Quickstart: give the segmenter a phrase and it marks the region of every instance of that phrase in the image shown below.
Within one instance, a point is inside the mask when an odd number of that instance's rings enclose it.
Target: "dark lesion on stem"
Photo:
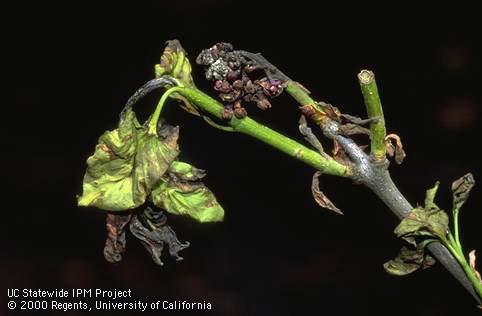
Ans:
[[[120,114],[120,119],[122,119],[127,111],[135,104],[141,99],[153,91],[160,88],[176,86],[177,84],[176,80],[169,76],[163,76],[163,77],[150,80],[146,83],[140,88],[129,98]]]

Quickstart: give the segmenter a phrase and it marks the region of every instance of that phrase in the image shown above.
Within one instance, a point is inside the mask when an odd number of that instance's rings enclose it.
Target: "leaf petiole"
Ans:
[[[178,92],[184,89],[185,88],[181,87],[176,86],[176,87],[169,88],[162,96],[156,107],[155,112],[154,112],[148,125],[149,125],[148,133],[151,135],[157,135],[157,126],[162,109],[167,99],[172,93],[177,92]]]

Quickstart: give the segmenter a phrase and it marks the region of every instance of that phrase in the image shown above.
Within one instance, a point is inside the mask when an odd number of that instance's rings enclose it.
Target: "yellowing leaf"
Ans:
[[[177,215],[187,216],[201,222],[215,222],[224,220],[224,211],[212,192],[203,183],[195,181],[204,176],[204,171],[196,168],[186,163],[176,161],[171,165],[168,174],[163,179],[160,184],[152,193],[152,201],[156,206],[164,209],[169,213]]]
[[[143,204],[152,190],[153,186],[157,184],[179,153],[177,143],[173,144],[155,135],[148,134],[146,127],[140,125],[137,120],[133,111],[129,109],[116,130],[106,132],[100,138],[95,152],[87,161],[87,168],[83,183],[83,193],[78,198],[78,206],[91,206],[110,211],[121,211],[135,208]]]
[[[166,75],[172,76],[180,81],[182,85],[189,87],[195,87],[195,85],[191,74],[192,68],[189,60],[186,55],[185,51],[178,40],[169,40],[160,59],[160,63],[155,65],[155,77],[159,78]],[[192,114],[199,115],[198,110],[184,97],[177,93],[172,93],[171,98],[181,101],[183,105],[183,109]]]

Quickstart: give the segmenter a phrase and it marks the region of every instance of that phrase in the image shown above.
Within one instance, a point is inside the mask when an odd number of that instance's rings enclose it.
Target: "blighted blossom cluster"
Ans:
[[[255,78],[256,74],[261,70],[255,62],[244,56],[241,51],[234,51],[232,45],[228,43],[218,43],[211,48],[203,50],[198,56],[196,60],[197,64],[203,65],[207,67],[205,75],[208,80],[214,81],[214,89],[219,92],[219,97],[225,104],[223,112],[223,118],[228,119],[234,115],[238,118],[246,117],[247,113],[242,103],[245,102],[252,102],[256,104],[258,108],[265,110],[271,107],[270,98],[274,98],[282,93],[283,89],[281,81],[276,79],[270,79],[267,77]]]

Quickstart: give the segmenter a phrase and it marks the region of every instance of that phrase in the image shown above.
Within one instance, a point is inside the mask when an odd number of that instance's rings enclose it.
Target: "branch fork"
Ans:
[[[368,116],[367,120],[359,120],[348,115],[339,113],[336,108],[326,103],[314,101],[309,95],[309,91],[300,84],[292,80],[273,65],[260,54],[255,54],[244,51],[234,51],[255,63],[259,68],[264,70],[268,79],[281,81],[283,87],[300,105],[300,109],[303,115],[300,121],[300,131],[306,139],[317,151],[312,150],[283,135],[272,130],[248,117],[233,117],[224,120],[229,126],[229,130],[246,134],[266,143],[297,159],[302,161],[323,173],[349,178],[370,188],[389,208],[399,219],[403,219],[413,208],[400,192],[393,182],[388,171],[389,162],[387,158],[387,138],[383,111],[373,71],[363,70],[358,74],[358,78]],[[434,256],[469,292],[480,304],[480,299],[464,272],[449,251],[440,242],[433,242],[427,246]],[[201,111],[222,120],[223,104],[212,98],[196,88],[191,86],[176,88],[176,94],[180,95],[194,105]],[[319,126],[324,136],[333,141],[347,154],[349,161],[345,163],[340,163],[326,153],[320,143],[306,123],[305,116]],[[370,153],[368,154],[350,138],[346,136],[347,132],[343,132],[341,118],[358,125],[370,124]],[[143,87],[127,102],[126,109],[140,98],[156,88],[170,86],[178,83],[176,79],[165,75],[155,81],[151,81]],[[327,203],[317,187],[318,182],[316,176],[314,191],[323,203]]]

